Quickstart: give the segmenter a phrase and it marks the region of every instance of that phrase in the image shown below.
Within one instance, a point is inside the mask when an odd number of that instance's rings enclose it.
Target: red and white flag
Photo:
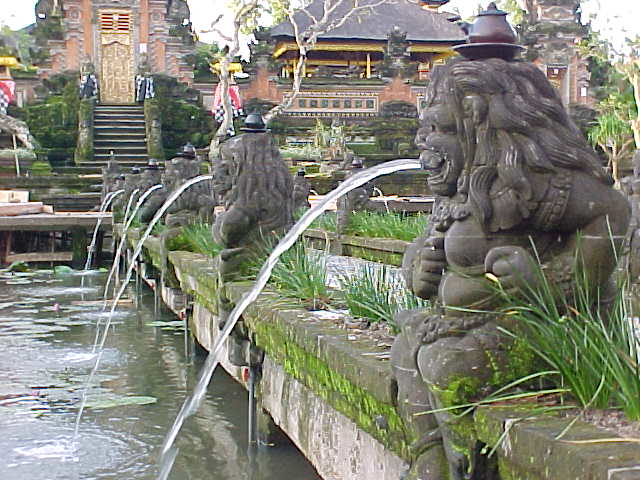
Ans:
[[[15,81],[9,80],[0,80],[0,113],[6,116],[8,106],[13,100],[15,96],[15,89],[16,85]]]
[[[222,90],[222,84],[218,82],[214,95],[213,106],[212,108],[215,120],[219,123],[222,123],[224,119],[224,112]],[[230,98],[233,112],[233,117],[243,115],[243,106],[238,85],[231,85],[228,89],[228,94]],[[231,125],[229,134],[234,135],[233,127]]]

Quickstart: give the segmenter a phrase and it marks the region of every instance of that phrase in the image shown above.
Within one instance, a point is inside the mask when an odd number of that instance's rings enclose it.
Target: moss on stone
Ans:
[[[31,164],[30,171],[31,175],[38,176],[46,176],[51,175],[52,171],[51,165],[47,162],[37,161]]]
[[[379,401],[365,390],[355,385],[316,356],[310,354],[290,339],[273,323],[255,322],[250,325],[256,345],[263,349],[266,353],[283,366],[286,372],[309,388],[339,411],[351,419],[361,428],[370,434],[388,448],[407,460],[411,457],[407,441],[405,424],[393,406]],[[377,426],[376,419],[381,415],[387,420],[388,429],[382,429]]]

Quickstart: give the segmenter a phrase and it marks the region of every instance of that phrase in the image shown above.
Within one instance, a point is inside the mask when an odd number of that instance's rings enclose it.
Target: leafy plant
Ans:
[[[504,332],[522,340],[550,369],[559,372],[559,386],[566,386],[572,395],[583,407],[605,408],[614,407],[623,409],[628,417],[633,420],[640,419],[640,368],[639,363],[640,341],[633,323],[625,284],[619,286],[617,293],[610,305],[606,305],[600,297],[600,293],[590,285],[580,268],[575,269],[573,293],[568,299],[556,285],[551,283],[540,273],[540,287],[528,290],[517,295],[498,288],[499,293],[506,302],[505,313],[511,316],[522,328],[520,332]]]
[[[319,309],[324,308],[331,302],[331,291],[327,284],[327,273],[325,256],[311,253],[304,242],[298,242],[293,247],[283,254],[273,270],[270,281],[272,285],[286,296],[300,299],[307,303],[311,309]]]
[[[399,277],[387,265],[364,264],[354,276],[342,276],[339,281],[348,310],[353,317],[367,319],[373,322],[383,321],[389,323],[395,330],[394,317],[399,311],[412,309],[425,308],[429,306],[429,302],[416,297],[413,293],[405,289]]]

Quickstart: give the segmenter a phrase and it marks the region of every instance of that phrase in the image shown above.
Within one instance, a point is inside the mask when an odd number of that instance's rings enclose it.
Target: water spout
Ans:
[[[160,471],[157,480],[166,480],[171,470],[177,454],[177,449],[172,446],[185,420],[196,412],[203,399],[212,376],[219,363],[219,357],[222,347],[244,311],[259,295],[264,288],[280,256],[290,248],[310,225],[318,217],[326,210],[333,201],[354,189],[380,176],[403,170],[417,169],[421,166],[419,161],[414,159],[401,159],[388,162],[362,171],[348,178],[335,189],[327,194],[320,202],[307,211],[279,242],[262,267],[251,290],[243,294],[227,319],[224,328],[220,333],[203,366],[197,383],[192,394],[186,399],[171,429],[166,436],[159,461]]]
[[[193,185],[200,182],[213,179],[213,175],[202,175],[190,179],[174,191],[156,213],[148,225],[147,228],[138,242],[131,257],[130,263],[126,273],[125,278],[113,300],[111,307],[110,313],[107,319],[98,347],[98,352],[95,358],[94,365],[90,373],[81,395],[81,402],[76,419],[74,438],[78,436],[79,426],[86,403],[86,395],[89,388],[98,369],[104,350],[104,346],[116,307],[126,288],[131,278],[136,261],[142,250],[144,243],[150,235],[152,230],[155,225],[180,195],[186,190]]]
[[[97,235],[103,219],[102,215],[98,219],[95,226],[90,246],[88,249],[88,253],[84,269],[85,271],[88,270],[92,262],[93,254],[95,249],[95,245],[97,240]],[[109,192],[105,197],[100,207],[100,212],[102,213],[106,212],[109,207],[111,203],[116,197],[125,191],[122,189],[114,192]]]
[[[374,187],[373,192],[378,194],[382,200],[385,206],[387,214],[388,213],[390,213],[390,211],[388,205],[388,201],[385,197],[381,189],[377,187]]]
[[[107,297],[111,281],[118,267],[120,259],[126,243],[126,238],[129,229],[139,210],[150,195],[155,191],[164,186],[161,184],[156,184],[145,191],[139,198],[130,216],[128,214],[132,199],[139,190],[139,189],[134,190],[128,202],[124,217],[124,226],[118,246],[114,256],[113,263],[106,282],[103,295],[103,310],[106,309]]]

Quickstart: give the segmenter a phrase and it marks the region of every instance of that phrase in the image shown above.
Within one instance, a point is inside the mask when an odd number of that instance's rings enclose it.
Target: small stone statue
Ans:
[[[139,167],[132,167],[130,173],[124,175],[124,179],[122,183],[123,194],[118,196],[114,201],[112,210],[114,214],[114,221],[122,221],[123,219],[127,203],[137,186],[141,171]]]
[[[200,175],[200,162],[197,158],[194,146],[188,142],[174,158],[167,162],[161,181],[155,183],[162,183],[163,187],[150,197],[141,213],[141,222],[148,223],[156,212],[173,192],[188,180]],[[204,181],[190,187],[179,196],[168,209],[165,219],[165,224],[170,228],[188,225],[198,220],[209,221],[213,207],[211,200],[211,182]]]
[[[465,395],[486,395],[494,387],[493,378],[507,379],[531,373],[517,371],[522,362],[513,362],[511,340],[500,334],[498,324],[513,329],[508,319],[497,315],[465,313],[454,308],[488,311],[498,306],[493,283],[486,275],[498,280],[502,288],[515,293],[524,288],[535,288],[542,276],[571,297],[577,257],[588,284],[604,298],[612,293],[612,275],[629,220],[628,201],[612,187],[613,181],[570,119],[555,89],[533,63],[509,61],[515,48],[504,48],[504,41],[470,47],[466,51],[476,58],[459,60],[436,68],[427,91],[427,105],[421,113],[416,143],[422,151],[420,160],[428,175],[428,186],[438,198],[426,232],[408,248],[402,265],[406,284],[417,296],[434,301],[434,309],[402,313],[396,320],[401,330],[392,347],[392,366],[397,385],[397,404],[416,440],[411,446],[415,457],[409,478],[449,479],[494,478],[489,472],[478,472],[480,452],[473,425],[467,416],[458,419],[446,412],[418,416],[414,415],[452,405],[448,402],[469,400]]]
[[[293,210],[296,211],[301,208],[310,208],[310,204],[308,199],[311,188],[311,183],[305,176],[305,170],[300,168],[293,180]]]
[[[369,182],[351,191],[339,199],[337,203],[336,222],[336,229],[338,234],[344,234],[348,231],[350,223],[350,219],[353,212],[358,211],[366,210],[369,200],[373,193],[374,186],[372,182]],[[363,161],[358,157],[354,157],[351,165],[345,176],[345,180],[363,168]]]
[[[81,70],[80,87],[80,98],[94,98],[98,96],[98,83],[97,79],[95,75],[95,67],[91,61],[87,60],[83,65]]]
[[[267,131],[262,117],[258,114],[250,114],[245,120],[244,134],[228,139],[220,145],[218,158],[214,163],[214,190],[224,210],[216,216],[213,228],[213,237],[226,249],[220,254],[221,263],[220,267],[222,275],[233,274],[244,257],[259,250],[263,241],[274,234],[281,232],[293,223],[293,183],[291,175],[282,159],[272,137]]]
[[[136,102],[143,103],[146,99],[150,99],[155,97],[154,81],[146,57],[146,55],[140,65],[138,75],[136,75],[135,82]]]
[[[120,167],[112,150],[108,163],[106,167],[102,167],[102,179],[103,181],[101,197],[103,201],[107,194],[111,192],[116,191],[115,186],[115,181],[120,177],[121,173]]]

